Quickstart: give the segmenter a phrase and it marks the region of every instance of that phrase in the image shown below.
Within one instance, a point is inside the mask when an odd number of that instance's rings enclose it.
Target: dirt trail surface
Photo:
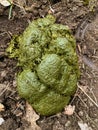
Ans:
[[[11,40],[12,36],[17,34],[21,34],[26,27],[28,26],[29,22],[40,17],[46,16],[46,14],[51,13],[57,18],[56,22],[61,24],[68,25],[71,29],[73,34],[76,38],[77,44],[77,53],[79,57],[79,61],[81,73],[81,77],[78,83],[78,87],[77,91],[70,104],[75,106],[75,110],[73,115],[69,116],[64,114],[64,112],[48,117],[41,117],[37,121],[38,126],[43,130],[98,130],[98,9],[97,11],[98,5],[97,1],[96,6],[92,11],[89,6],[85,6],[82,1],[76,0],[69,0],[65,2],[58,0],[59,1],[54,0],[54,2],[46,0],[35,1],[29,0],[20,0],[14,4],[11,15],[11,19],[8,19],[9,11],[10,7],[5,7],[0,4],[0,103],[5,107],[0,109],[0,121],[1,123],[1,118],[5,120],[0,126],[0,130],[27,130],[31,123],[27,121],[25,117],[26,113],[26,101],[20,98],[17,92],[16,76],[20,68],[16,67],[17,60],[9,59],[6,53],[6,49],[10,40]],[[29,130],[34,130],[30,128]],[[82,123],[82,128],[81,126]]]

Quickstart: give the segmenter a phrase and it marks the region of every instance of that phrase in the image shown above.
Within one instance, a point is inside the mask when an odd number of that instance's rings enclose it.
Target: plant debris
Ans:
[[[67,105],[64,109],[64,111],[65,109],[64,114],[69,115],[73,115],[73,114],[75,110],[75,106],[68,105],[68,107]]]
[[[30,124],[29,128],[25,128],[25,130],[41,130],[41,129],[36,123],[36,122],[39,118],[39,115],[37,115],[33,108],[32,107],[32,106],[27,103],[26,104],[26,114],[23,118],[30,123]]]
[[[42,115],[52,115],[59,112],[63,109],[65,105],[69,103],[71,97],[75,92],[77,88],[77,83],[79,76],[80,72],[79,71],[78,60],[76,52],[76,45],[75,40],[71,34],[70,30],[67,26],[60,24],[56,24],[55,21],[56,21],[55,17],[51,15],[48,15],[44,18],[39,18],[39,19],[32,22],[31,23],[26,29],[22,35],[14,37],[11,41],[9,46],[7,50],[10,54],[11,59],[12,58],[17,58],[18,60],[18,65],[22,67],[23,71],[22,72],[18,74],[17,83],[18,91],[21,97],[22,97],[28,100],[31,105],[33,106],[36,111]]]

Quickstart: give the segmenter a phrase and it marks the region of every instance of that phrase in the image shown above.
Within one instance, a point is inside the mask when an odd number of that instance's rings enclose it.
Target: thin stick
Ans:
[[[93,97],[94,97],[96,104],[98,102],[96,97],[92,89],[90,89],[90,93],[91,92]]]
[[[8,83],[6,86],[5,84],[5,88],[1,91],[0,95],[1,97],[3,93],[8,89],[9,85]]]
[[[82,90],[82,91],[89,99],[98,109],[98,104],[85,92],[82,88],[82,87],[78,85],[78,88]]]
[[[81,121],[83,121],[78,114],[74,111],[75,116]]]
[[[78,97],[84,105],[88,108],[88,106],[86,104],[79,95],[77,95]]]

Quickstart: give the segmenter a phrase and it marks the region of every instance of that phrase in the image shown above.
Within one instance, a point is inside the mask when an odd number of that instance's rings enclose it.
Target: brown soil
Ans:
[[[77,44],[77,53],[78,53],[81,72],[81,77],[78,84],[78,89],[71,103],[73,105],[75,105],[75,113],[71,116],[66,116],[63,112],[59,114],[49,117],[41,117],[36,123],[44,130],[80,130],[78,125],[78,121],[82,121],[88,125],[90,130],[98,130],[98,108],[89,98],[86,94],[88,94],[98,105],[98,11],[97,9],[98,5],[97,1],[96,6],[93,11],[90,11],[90,7],[83,5],[82,1],[76,0],[69,0],[65,2],[59,0],[55,0],[51,3],[47,0],[34,1],[30,0],[23,0],[20,4],[25,7],[24,9],[17,6],[13,6],[12,12],[11,19],[8,19],[9,7],[4,7],[0,5],[0,101],[5,107],[5,111],[0,112],[0,116],[6,121],[0,126],[0,130],[25,130],[25,127],[29,126],[29,123],[24,120],[23,117],[25,114],[25,100],[20,98],[18,94],[17,95],[16,83],[15,79],[16,75],[19,70],[16,66],[16,61],[7,57],[6,53],[6,49],[10,40],[13,35],[22,33],[29,23],[31,21],[40,17],[44,17],[46,14],[51,13],[56,16],[57,22],[62,24],[67,25],[71,28],[73,34],[76,38]],[[85,93],[80,89],[82,87]]]

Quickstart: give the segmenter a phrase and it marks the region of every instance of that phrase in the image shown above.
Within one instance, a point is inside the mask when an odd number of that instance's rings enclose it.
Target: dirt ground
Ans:
[[[15,3],[10,15],[10,7],[5,7],[0,4],[0,103],[4,105],[5,109],[0,112],[0,118],[4,118],[4,123],[0,126],[0,130],[27,130],[30,124],[24,118],[26,111],[26,101],[20,98],[17,92],[16,86],[16,75],[19,70],[16,66],[17,61],[8,58],[6,54],[6,49],[10,40],[13,35],[17,34],[21,34],[26,27],[28,26],[29,22],[40,17],[46,16],[46,14],[51,13],[57,18],[56,22],[61,24],[68,25],[72,31],[72,32],[76,39],[77,47],[77,54],[78,54],[81,73],[80,79],[78,83],[78,87],[77,91],[70,104],[75,106],[75,111],[73,115],[69,116],[64,114],[63,112],[53,116],[47,117],[40,116],[39,120],[37,120],[37,123],[42,130],[98,130],[98,8],[98,2],[89,5],[84,5],[82,1],[78,0],[51,0],[51,3],[47,0],[39,0],[41,1],[35,0],[18,0]],[[86,124],[86,129],[79,126],[80,121],[83,125]],[[94,6],[92,10],[93,4]]]

